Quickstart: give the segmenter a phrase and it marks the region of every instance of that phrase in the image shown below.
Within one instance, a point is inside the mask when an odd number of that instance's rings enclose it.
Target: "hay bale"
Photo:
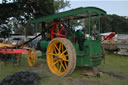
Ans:
[[[114,38],[112,39],[103,41],[102,44],[105,50],[116,50],[117,48],[117,42],[118,40]]]

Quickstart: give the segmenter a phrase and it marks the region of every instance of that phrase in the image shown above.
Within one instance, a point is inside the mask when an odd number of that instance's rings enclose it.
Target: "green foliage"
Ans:
[[[102,30],[102,32],[110,32],[110,31],[118,33],[122,33],[127,34],[128,32],[127,28],[128,30],[128,19],[125,17],[120,16],[116,15],[109,15],[104,17],[103,16],[101,24]]]
[[[29,26],[27,25],[28,21],[34,19],[42,17],[49,15],[51,15],[58,11],[59,10],[66,7],[67,6],[69,7],[70,6],[69,1],[61,0],[34,0],[14,0],[14,3],[9,3],[8,5],[5,1],[4,4],[1,4],[0,11],[1,12],[0,15],[0,24],[6,23],[6,24],[10,23],[8,20],[11,16],[12,17],[17,21],[11,20],[11,23],[13,23],[13,25],[8,28],[12,30],[16,33],[26,34],[29,35],[34,33],[35,26],[31,26],[29,24]],[[37,27],[37,30],[41,29]]]
[[[57,12],[61,9],[64,9],[66,7],[70,7],[69,1],[65,0],[54,0],[54,4],[55,12]]]
[[[108,32],[112,32],[120,33],[124,34],[122,33],[127,34],[128,32],[127,28],[128,30],[128,18],[122,16],[114,15],[106,15],[108,16],[103,16],[101,19],[101,23],[100,21],[101,25],[100,23],[101,27],[101,32],[103,33]],[[84,23],[85,21],[85,25],[84,28],[88,34],[88,19],[85,19]],[[93,18],[92,17],[92,21],[95,21],[97,19]],[[90,25],[93,26],[93,24]]]
[[[7,3],[1,4],[0,11],[1,11],[0,15],[1,21],[0,23],[4,23],[5,20],[10,17],[15,17],[19,20],[22,21],[26,19],[27,20],[33,19],[34,18],[38,18],[49,15],[53,14],[57,11],[68,6],[68,7],[70,6],[69,1],[61,0],[54,0],[56,1],[52,0],[26,0],[28,1],[24,0],[18,0],[18,2],[10,3],[9,4]],[[22,15],[23,17],[24,15],[25,19],[21,18]]]

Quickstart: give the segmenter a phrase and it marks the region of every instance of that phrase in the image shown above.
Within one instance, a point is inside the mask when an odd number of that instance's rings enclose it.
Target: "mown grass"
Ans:
[[[100,69],[104,71],[114,72],[114,73],[127,75],[128,77],[128,56],[122,56],[115,54],[107,54],[106,57],[106,63],[101,65],[100,64]]]
[[[37,72],[40,76],[42,78],[41,83],[43,85],[128,85],[128,56],[122,56],[115,54],[106,54],[106,61],[104,65],[103,63],[98,67],[101,72],[101,77],[99,78],[91,76],[86,76],[82,74],[91,71],[89,70],[91,69],[87,70],[89,68],[76,68],[75,70],[70,76],[66,77],[59,77],[52,74],[49,70],[47,66],[47,64],[42,64],[41,66],[39,65],[43,62],[36,61],[38,62],[38,64],[37,66],[33,68],[29,67],[28,62],[27,64],[27,59],[25,55],[22,58],[21,65],[19,66],[14,66],[11,64],[5,66],[4,64],[0,62],[0,80],[1,80],[9,74],[12,74],[18,71],[24,71],[24,70]],[[111,76],[107,74],[102,73],[104,72],[107,72],[121,76],[125,78],[126,79],[121,79],[117,77]]]
[[[101,77],[100,78],[89,76],[79,75],[87,72],[90,71],[85,68],[77,68],[71,76],[74,78],[80,79],[79,78],[87,81],[94,82],[96,83],[92,85],[128,85],[128,56],[122,56],[115,54],[106,54],[105,57],[105,64],[102,63],[99,67],[98,67],[101,73]],[[109,75],[102,72],[107,72],[113,74],[118,76]],[[120,77],[121,75],[121,79]]]
[[[21,61],[20,65],[16,66],[14,66],[14,65],[10,63],[5,65],[4,63],[0,61],[0,80],[1,80],[8,75],[12,74],[19,71],[30,71],[34,68],[29,67],[29,66],[27,62],[27,56],[26,55],[22,55],[21,60]]]

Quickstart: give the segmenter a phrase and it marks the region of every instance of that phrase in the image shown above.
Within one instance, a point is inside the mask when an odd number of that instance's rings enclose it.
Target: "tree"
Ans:
[[[61,0],[54,0],[54,6],[55,12],[57,12],[61,9],[64,9],[66,7],[70,7],[70,5],[69,1]]]
[[[38,18],[49,15],[54,14],[56,12],[58,12],[58,10],[63,8],[67,6],[69,6],[69,1],[59,0],[54,0],[56,1],[52,0],[26,0],[28,1],[24,0],[12,0],[15,2],[11,3],[7,3],[6,4],[7,0],[4,0],[4,4],[0,4],[0,17],[1,21],[0,19],[0,24],[4,24],[4,23],[6,24],[10,22],[7,19],[11,17],[15,18],[17,24],[14,23],[15,25],[16,26],[12,28],[16,30],[13,31],[18,32],[22,32],[17,30],[20,30],[24,28],[26,28],[26,26],[30,29],[33,29],[29,27],[35,27],[33,26],[28,27],[30,26],[28,26],[26,25],[29,20],[35,19]]]
[[[128,33],[128,29],[127,31],[128,25],[128,19],[125,17],[120,16],[116,15],[109,15],[107,16],[102,18],[102,22],[101,27],[103,28],[102,32],[110,32],[123,33]]]

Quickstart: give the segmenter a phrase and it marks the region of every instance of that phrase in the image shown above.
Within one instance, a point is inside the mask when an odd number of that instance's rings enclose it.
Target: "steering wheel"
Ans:
[[[67,30],[65,28],[63,23],[58,22],[54,24],[53,25],[51,31],[51,40],[54,38],[60,38],[61,37],[66,38],[67,36]]]

